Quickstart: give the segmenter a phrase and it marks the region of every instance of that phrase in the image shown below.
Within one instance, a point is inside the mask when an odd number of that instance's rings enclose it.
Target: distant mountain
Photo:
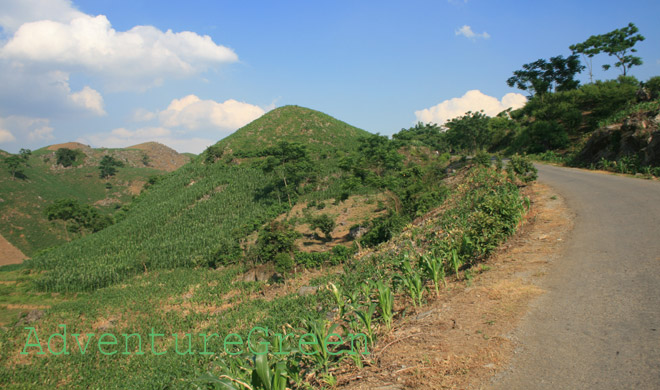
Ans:
[[[0,234],[30,257],[39,250],[66,242],[68,234],[58,223],[47,221],[43,211],[57,199],[72,198],[82,203],[92,205],[104,214],[112,213],[139,193],[150,176],[171,172],[187,163],[191,159],[163,145],[153,142],[137,145],[123,149],[95,149],[77,142],[71,142],[45,147],[34,151],[28,162],[29,166],[24,169],[24,178],[12,178],[5,164],[0,163]],[[100,179],[98,166],[101,160],[107,154],[123,162],[124,167],[117,170],[117,174],[109,179]],[[56,151],[63,148],[79,151],[76,159],[70,167],[64,167],[57,163]],[[9,155],[0,152],[0,158]]]

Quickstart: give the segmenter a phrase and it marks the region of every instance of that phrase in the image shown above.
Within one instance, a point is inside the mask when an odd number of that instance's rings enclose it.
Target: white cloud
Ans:
[[[5,133],[4,137],[0,136],[0,139],[7,138],[4,142],[16,140],[14,133],[24,140],[32,142],[49,140],[54,139],[53,133],[54,129],[50,126],[50,120],[43,118],[36,118],[21,116],[10,116],[4,118],[0,116],[0,128]],[[10,139],[7,134],[12,137]]]
[[[3,0],[0,4],[0,24],[6,33],[14,33],[19,27],[25,23],[43,20],[51,20],[61,22],[67,22],[77,17],[85,15],[74,8],[70,0]]]
[[[84,108],[100,116],[107,115],[103,107],[104,103],[103,98],[99,92],[93,89],[86,85],[81,91],[74,93],[70,94],[69,96],[72,102],[76,105]]]
[[[0,128],[0,143],[5,143],[15,141],[16,138],[14,136],[10,131],[3,129]]]
[[[233,131],[256,119],[265,113],[264,109],[258,106],[230,99],[222,103],[219,103],[212,100],[202,100],[194,95],[189,95],[180,99],[174,99],[169,105],[166,110],[159,112],[159,118],[162,125],[168,127],[181,127],[188,130],[209,129],[217,129],[225,131]]]
[[[486,32],[484,31],[483,33],[479,34],[475,33],[469,25],[464,25],[459,29],[455,30],[455,35],[459,36],[460,35],[465,36],[465,37],[470,39],[475,40],[479,38],[488,39],[490,38],[490,35]]]
[[[174,137],[171,130],[161,127],[146,127],[135,130],[131,130],[123,128],[117,128],[108,133],[93,134],[85,137],[79,138],[77,142],[85,143],[97,147],[121,148],[152,141],[158,142],[168,146],[176,150],[181,153],[188,152],[197,154],[201,153],[204,149],[216,142],[213,140],[199,137],[195,137],[182,139]]]
[[[524,95],[516,93],[508,93],[500,100],[494,97],[486,95],[478,90],[470,90],[461,97],[446,100],[432,107],[417,111],[415,113],[417,120],[426,123],[432,123],[443,124],[452,119],[463,115],[469,111],[475,112],[483,110],[486,115],[493,116],[509,108],[517,109],[521,107],[526,103],[527,99]]]
[[[137,26],[127,31],[115,31],[105,15],[92,16],[84,14],[72,8],[70,3],[61,0],[57,1],[58,7],[54,18],[37,12],[26,16],[21,14],[26,7],[18,6],[23,0],[11,0],[6,12],[15,12],[18,16],[1,19],[2,27],[15,32],[0,50],[0,58],[26,66],[39,68],[48,67],[69,73],[79,72],[102,79],[110,90],[142,90],[161,84],[165,78],[184,78],[197,74],[219,64],[238,61],[238,57],[230,48],[214,43],[210,37],[187,31],[180,32],[162,31],[152,26]]]
[[[134,109],[131,119],[134,122],[147,122],[155,118],[156,117],[156,113],[147,110],[143,108]]]

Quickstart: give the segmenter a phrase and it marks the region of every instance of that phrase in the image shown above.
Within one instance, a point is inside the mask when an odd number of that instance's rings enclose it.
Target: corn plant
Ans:
[[[311,351],[309,356],[318,368],[322,369],[324,373],[327,373],[332,356],[323,344],[329,335],[333,334],[338,326],[338,324],[330,322],[324,319],[307,319],[302,322],[305,334],[313,334],[318,342],[311,344],[310,343]]]
[[[381,312],[381,316],[386,327],[389,331],[391,328],[393,316],[393,295],[389,286],[380,281],[379,280],[376,284],[378,292],[378,302]]]
[[[456,277],[460,276],[459,275],[459,270],[461,263],[456,249],[451,249],[451,258],[450,256],[452,266],[454,270]]]
[[[367,332],[367,336],[370,344],[373,345],[375,337],[374,336],[374,330],[372,324],[373,320],[373,316],[377,307],[377,304],[371,303],[366,310],[355,310],[355,314],[363,327],[363,329]]]
[[[441,257],[430,254],[426,254],[421,256],[421,261],[428,275],[433,282],[436,293],[436,296],[439,296],[439,284],[441,281],[446,288],[445,272],[444,263]]]
[[[406,288],[410,296],[414,306],[420,306],[421,308],[424,293],[426,289],[424,282],[420,273],[413,269],[408,259],[406,259],[402,262],[401,266],[403,273],[398,275],[397,278]]]
[[[329,283],[328,289],[329,287],[329,289],[332,293],[336,303],[337,303],[339,311],[339,318],[343,317],[345,313],[346,302],[346,298],[342,291],[341,287],[339,287],[332,283]]]

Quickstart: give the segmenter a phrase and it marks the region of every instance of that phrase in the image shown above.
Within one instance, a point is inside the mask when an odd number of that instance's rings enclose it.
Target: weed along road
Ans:
[[[575,217],[574,229],[561,254],[549,267],[542,286],[548,292],[536,301],[513,336],[520,346],[508,369],[493,379],[492,389],[660,389],[660,183],[639,179],[544,165],[539,165],[539,181],[552,187],[565,198]]]

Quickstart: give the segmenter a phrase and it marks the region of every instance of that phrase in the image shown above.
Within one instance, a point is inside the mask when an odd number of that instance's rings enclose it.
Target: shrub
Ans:
[[[538,171],[534,166],[532,162],[526,157],[522,156],[516,154],[511,157],[507,166],[507,171],[510,175],[514,175],[524,182],[530,182],[536,180]]]
[[[488,153],[483,151],[479,151],[475,156],[474,158],[474,162],[478,165],[485,166],[487,167],[491,165],[491,157]]]
[[[292,269],[295,264],[293,259],[290,254],[286,253],[278,253],[274,258],[275,267],[278,272],[286,272]]]

